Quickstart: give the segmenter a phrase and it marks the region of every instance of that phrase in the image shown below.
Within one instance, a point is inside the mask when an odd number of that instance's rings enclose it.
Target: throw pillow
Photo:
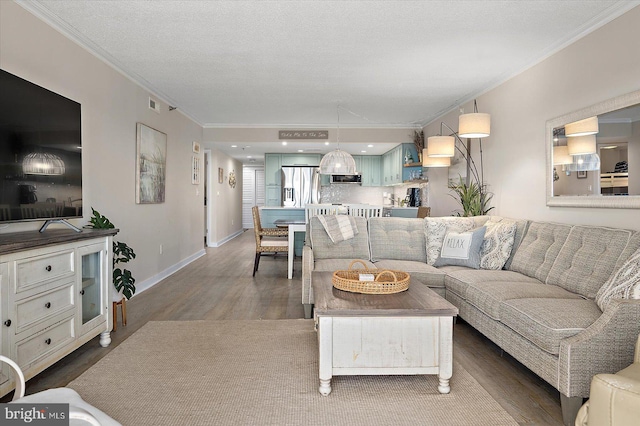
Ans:
[[[496,222],[488,221],[486,224],[486,231],[482,247],[481,254],[480,268],[496,270],[502,269],[509,258],[514,244],[516,229],[516,223],[512,221],[504,221]]]
[[[427,263],[433,266],[439,257],[444,238],[447,232],[465,232],[476,228],[473,218],[467,217],[439,217],[433,218],[429,217],[425,219],[424,226],[426,241]]]
[[[334,244],[336,243],[354,238],[358,231],[355,221],[354,216],[338,215],[318,215],[318,218],[325,230]]]
[[[616,298],[631,299],[640,299],[640,248],[623,264],[621,268],[613,274],[597,292],[595,301],[603,312],[611,300]]]
[[[485,233],[487,228],[484,226],[473,231],[460,233],[456,232],[447,232],[444,238],[440,256],[433,265],[437,267],[450,265],[463,266],[469,267],[475,269],[479,269],[481,257],[481,250],[484,240]]]

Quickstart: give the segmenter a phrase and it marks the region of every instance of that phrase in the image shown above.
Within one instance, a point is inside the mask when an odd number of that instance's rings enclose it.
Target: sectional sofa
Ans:
[[[637,273],[640,261],[640,232],[620,229],[538,222],[489,216],[470,218],[353,218],[358,233],[352,238],[334,244],[317,217],[311,218],[306,243],[303,249],[302,282],[302,301],[307,319],[311,317],[313,302],[312,271],[331,271],[347,268],[353,259],[365,259],[369,267],[406,271],[459,308],[460,317],[557,389],[560,393],[565,424],[571,423],[584,399],[588,397],[591,378],[597,373],[614,373],[633,362],[634,345],[640,331],[640,294],[630,294],[628,285],[621,287],[618,282],[632,278],[631,286],[638,293]],[[453,231],[469,231],[486,228],[488,252],[483,254],[480,266],[447,265],[436,267],[444,236]]]

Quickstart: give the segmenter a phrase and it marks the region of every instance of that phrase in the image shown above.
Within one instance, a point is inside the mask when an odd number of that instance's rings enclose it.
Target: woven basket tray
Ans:
[[[408,273],[400,271],[370,269],[366,269],[366,264],[361,260],[355,260],[351,262],[348,270],[338,270],[333,273],[332,282],[334,287],[341,290],[357,293],[370,294],[389,294],[398,293],[407,290],[409,286],[410,276]],[[359,275],[360,274],[374,274],[374,281],[359,281]],[[355,263],[361,263],[364,269],[353,269]]]

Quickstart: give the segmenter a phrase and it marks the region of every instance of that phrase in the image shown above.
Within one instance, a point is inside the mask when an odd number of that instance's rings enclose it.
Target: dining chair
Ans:
[[[11,209],[9,204],[0,204],[0,220],[11,220]]]
[[[309,221],[312,217],[320,215],[326,215],[339,214],[341,205],[325,204],[306,204],[305,207],[305,223],[309,224]]]
[[[254,263],[253,276],[254,276],[258,269],[260,258],[263,253],[272,253],[276,254],[280,252],[288,252],[289,249],[287,236],[289,232],[287,228],[262,228],[258,206],[252,207],[252,211],[254,226],[254,230],[256,241],[256,251]]]
[[[367,204],[349,204],[348,207],[349,215],[363,217],[367,218],[374,217],[382,217],[383,207],[381,206],[375,206]]]
[[[25,380],[24,375],[20,367],[14,361],[7,357],[0,355],[0,362],[4,362],[10,366],[14,373],[16,384],[13,399],[9,404],[13,403],[26,404],[69,404],[69,419],[77,420],[82,422],[73,422],[70,424],[88,424],[94,426],[121,426],[121,424],[102,411],[83,400],[79,394],[74,390],[66,387],[50,389],[25,396]],[[10,404],[5,410],[11,410]]]

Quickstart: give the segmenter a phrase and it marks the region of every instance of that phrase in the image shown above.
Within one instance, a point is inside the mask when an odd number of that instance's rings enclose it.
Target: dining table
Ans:
[[[296,232],[306,232],[306,224],[304,220],[296,219],[277,219],[273,222],[277,227],[288,228],[288,279],[293,279],[293,267],[295,252],[294,248],[295,236]]]

